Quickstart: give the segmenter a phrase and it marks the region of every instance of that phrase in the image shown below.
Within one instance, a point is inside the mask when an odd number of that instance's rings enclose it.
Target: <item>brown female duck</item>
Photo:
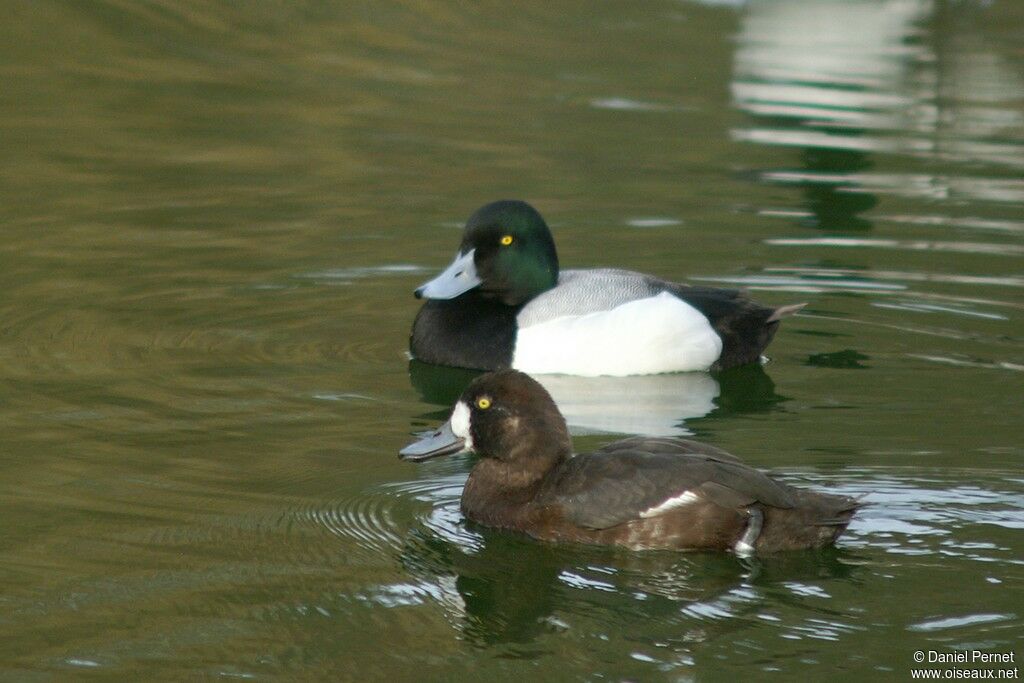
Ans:
[[[547,391],[528,375],[511,369],[479,376],[464,391],[445,426],[400,451],[400,458],[415,461],[470,450],[481,456],[468,477],[460,504],[465,517],[483,525],[522,532],[540,540],[624,546],[628,548],[697,549],[731,550],[739,555],[821,547],[833,543],[849,523],[859,504],[851,498],[794,488],[771,478],[718,448],[686,439],[636,437],[614,442],[592,453],[574,455],[566,423]]]

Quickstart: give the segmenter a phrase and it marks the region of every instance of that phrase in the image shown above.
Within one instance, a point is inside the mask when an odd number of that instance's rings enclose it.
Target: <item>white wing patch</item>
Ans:
[[[705,317],[697,309],[665,291],[654,296],[630,301],[610,309],[577,315],[566,315],[535,324],[519,327],[512,366],[527,373],[569,374],[587,376],[607,375],[620,376],[708,370],[721,354],[722,342]]]
[[[668,499],[656,506],[643,511],[639,514],[641,518],[647,518],[659,516],[672,509],[692,504],[700,500],[700,496],[692,491],[687,490],[676,496]]]

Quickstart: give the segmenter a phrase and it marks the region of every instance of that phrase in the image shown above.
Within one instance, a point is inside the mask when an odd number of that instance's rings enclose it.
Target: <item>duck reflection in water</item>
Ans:
[[[564,375],[539,375],[533,376],[551,395],[565,418],[571,433],[576,436],[598,433],[607,434],[631,434],[647,436],[686,436],[694,434],[686,425],[686,421],[708,416],[717,418],[729,415],[764,412],[774,409],[787,398],[776,393],[774,384],[760,364],[752,364],[717,373],[689,373],[620,377],[584,377]],[[425,402],[449,408],[473,379],[483,373],[476,371],[428,364],[413,360],[409,364],[410,382]]]
[[[702,617],[707,614],[741,617],[755,614],[762,607],[765,592],[792,581],[815,582],[848,579],[860,563],[849,551],[835,548],[784,554],[766,560],[754,558],[740,559],[716,553],[624,552],[609,548],[537,544],[522,538],[474,526],[478,542],[471,548],[427,525],[415,527],[401,551],[400,562],[427,594],[435,595],[467,641],[476,646],[531,643],[543,635],[576,626],[581,619],[592,623],[594,611],[608,613],[597,617],[597,623],[658,625],[661,640],[672,641],[699,621],[700,628],[727,631],[735,628],[735,620]]]

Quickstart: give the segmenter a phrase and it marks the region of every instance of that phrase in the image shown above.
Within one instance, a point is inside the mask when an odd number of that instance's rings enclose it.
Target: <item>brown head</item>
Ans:
[[[442,455],[471,450],[483,458],[494,459],[515,468],[543,474],[572,453],[572,444],[565,421],[550,395],[540,384],[526,374],[513,370],[504,370],[479,376],[465,390],[456,404],[447,423],[436,431],[399,451],[402,459],[418,461]]]

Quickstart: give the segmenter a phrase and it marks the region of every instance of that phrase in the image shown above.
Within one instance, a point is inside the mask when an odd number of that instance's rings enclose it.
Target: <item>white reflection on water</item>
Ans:
[[[594,99],[589,103],[592,108],[622,111],[641,111],[645,112],[678,110],[680,108],[653,102],[649,102],[619,97]]]
[[[922,150],[927,149],[927,143],[920,141],[899,140],[879,138],[851,137],[844,134],[838,134],[809,130],[786,130],[753,128],[732,131],[732,139],[742,142],[798,147],[818,147],[855,152],[894,152],[915,149]]]
[[[720,390],[718,382],[706,373],[680,373],[675,374],[621,377],[580,377],[561,375],[540,375],[534,376],[550,393],[566,419],[572,433],[577,435],[595,433],[635,434],[653,436],[684,436],[692,433],[683,424],[684,420],[701,417],[713,411]]]
[[[904,240],[876,238],[828,237],[826,238],[782,238],[766,239],[765,243],[778,246],[818,246],[896,249],[918,251],[935,251],[993,255],[1024,255],[1024,246],[1008,244],[950,241],[922,240]]]
[[[956,217],[937,215],[895,215],[891,216],[877,215],[875,220],[919,225],[974,229],[982,231],[1024,234],[1024,222],[1015,220],[996,220],[972,217]]]
[[[838,173],[834,172],[781,170],[764,172],[760,175],[766,182],[800,185],[817,184],[835,187],[845,192],[857,192],[875,194],[887,194],[910,198],[933,199],[958,199],[993,202],[1024,202],[1024,181],[1012,178],[975,178],[964,176],[936,175],[905,173]]]
[[[946,306],[921,302],[907,301],[895,303],[888,303],[874,302],[872,305],[879,308],[883,308],[895,310],[926,313],[950,313],[950,314],[994,320],[1008,320],[1009,318],[1004,315],[971,310],[950,306]]]
[[[988,369],[995,369],[1019,371],[1024,371],[1024,365],[1019,364],[1006,361],[992,362],[985,362],[973,360],[932,355],[908,354],[908,356],[937,363],[965,367]]]
[[[574,572],[564,570],[559,574],[558,579],[564,583],[574,588],[612,592],[616,592],[616,586],[611,583],[586,577]]]
[[[631,227],[646,228],[667,227],[681,225],[682,221],[678,219],[669,217],[635,217],[626,221],[626,224]]]
[[[984,483],[955,485],[947,482],[952,473],[944,471],[940,480],[890,473],[875,468],[844,472],[843,482],[819,479],[830,491],[860,498],[864,506],[856,515],[841,543],[855,545],[864,542],[877,549],[884,548],[888,553],[933,555],[937,552],[977,561],[1022,565],[1024,561],[1006,554],[1012,550],[987,539],[967,541],[959,538],[965,529],[987,526],[1015,529],[1024,528],[1024,493],[1012,486],[1000,487],[990,478]],[[919,537],[936,537],[945,539],[940,543],[921,543]],[[962,477],[968,481],[977,475],[966,469]],[[813,482],[818,476],[810,473],[801,478]],[[1020,484],[1008,479],[1005,484]]]
[[[746,7],[738,37],[733,95],[738,107],[756,115],[789,116],[818,123],[845,125],[854,124],[861,129],[884,129],[903,128],[899,120],[910,112],[916,100],[909,66],[927,62],[931,57],[926,46],[909,44],[906,38],[920,34],[917,24],[926,17],[932,6],[928,0],[813,2],[802,0],[784,0],[770,3],[752,3]],[[784,136],[775,138],[777,144],[854,144],[856,140],[798,140]],[[758,131],[736,131],[741,138],[753,133],[761,142],[773,143],[771,128]],[[863,136],[859,141],[871,149],[897,143]]]
[[[686,420],[705,416],[717,407],[716,400],[721,394],[719,382],[708,373],[687,373],[617,377],[604,376],[588,377],[561,375],[533,375],[552,396],[566,420],[571,434],[580,435],[599,433],[657,436],[683,436],[691,434],[684,424]],[[478,372],[414,362],[410,364],[410,379],[426,401],[449,408]]]
[[[374,277],[397,275],[405,275],[430,272],[426,267],[410,264],[384,264],[386,265],[340,268],[321,271],[297,274],[293,277],[334,283],[341,282],[345,283],[355,280]]]
[[[935,273],[870,269],[869,270],[819,267],[776,267],[764,269],[768,273],[791,273],[795,275],[798,282],[805,282],[805,278],[816,283],[819,278],[834,281],[840,286],[847,286],[848,278],[856,278],[856,281],[884,280],[913,281],[1012,287],[1024,287],[1024,277],[966,275],[947,273]],[[720,281],[729,281],[724,278]]]
[[[966,615],[962,617],[953,617],[917,623],[906,627],[911,631],[925,632],[943,630],[973,625],[1006,621],[1016,618],[1015,614],[976,614],[974,615]]]
[[[1018,176],[1024,165],[1024,142],[1019,134],[1024,124],[1024,78],[1017,67],[975,32],[958,30],[961,22],[949,19],[971,12],[970,3],[942,3],[935,0],[781,0],[742,4],[731,88],[734,106],[749,116],[749,123],[730,130],[733,141],[794,149],[781,154],[787,167],[758,171],[761,182],[801,188],[805,207],[764,207],[760,213],[790,218],[824,230],[868,229],[880,219],[892,224],[951,226],[1014,235],[1022,230],[1019,220],[928,215],[916,216],[902,208],[897,215],[873,216],[867,213],[884,197],[938,200],[959,208],[963,203],[1019,203],[1024,201],[1024,184]],[[851,242],[779,240],[768,244],[825,247],[861,246],[981,254],[1024,254],[1020,247],[968,242],[913,242],[898,240]],[[922,173],[899,168],[875,171],[875,164],[891,164],[894,158],[914,158],[929,165]],[[938,164],[948,166],[935,173]]]
[[[698,277],[693,280],[727,283],[750,288],[770,289],[776,291],[797,291],[817,292],[830,291],[834,292],[870,290],[877,291],[901,291],[907,288],[903,285],[877,282],[852,276],[853,272],[846,274],[836,273],[830,275],[821,271],[810,277],[790,277],[778,275],[765,275],[722,277]]]
[[[737,107],[755,116],[789,119],[797,126],[758,126],[732,131],[736,139],[768,144],[855,151],[899,152],[952,161],[986,162],[1015,167],[1024,166],[1024,145],[1000,139],[1005,132],[1019,128],[1024,117],[1013,105],[1024,91],[1024,81],[1017,70],[969,36],[940,34],[934,39],[955,44],[956,50],[938,50],[922,27],[938,8],[932,0],[854,0],[830,1],[782,0],[746,5],[739,32],[732,91]]]

